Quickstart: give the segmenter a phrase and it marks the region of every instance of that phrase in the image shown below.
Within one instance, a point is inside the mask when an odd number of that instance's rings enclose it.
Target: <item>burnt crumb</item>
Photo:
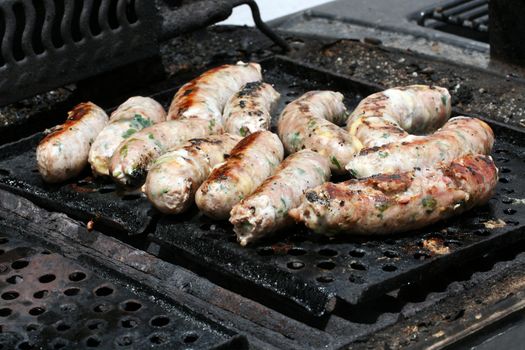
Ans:
[[[243,88],[237,93],[237,97],[251,96],[252,95],[263,85],[263,81],[259,81],[255,82],[252,82],[245,84]]]
[[[305,196],[308,201],[312,203],[320,202],[321,200],[321,198],[317,195],[318,194],[312,191],[310,191],[306,193]]]
[[[345,205],[345,201],[343,200],[341,201],[340,202],[340,207],[343,207]]]
[[[240,100],[239,103],[240,108],[243,108],[243,110],[246,106],[246,101],[244,100]]]

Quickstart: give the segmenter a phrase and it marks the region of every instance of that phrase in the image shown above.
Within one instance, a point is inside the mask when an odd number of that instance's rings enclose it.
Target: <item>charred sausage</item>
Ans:
[[[227,219],[233,206],[249,195],[268,177],[272,175],[283,158],[284,149],[277,135],[267,131],[259,131],[248,136],[240,141],[233,149],[226,162],[212,171],[208,179],[201,185],[196,194],[195,201],[200,210],[210,217],[218,219]]]
[[[259,130],[267,130],[270,128],[271,114],[281,95],[269,84],[259,81],[245,84],[240,90],[232,96],[226,104],[223,115],[225,127],[225,131],[232,134],[240,135],[244,137]]]
[[[200,185],[205,181],[214,166],[223,162],[234,146],[242,139],[239,135],[221,134],[205,138],[193,139],[181,148],[170,151],[156,159],[148,173],[144,189],[145,193],[152,204],[163,213],[176,214],[183,212],[193,203],[195,193]]]
[[[484,122],[475,118],[457,117],[451,119],[440,129],[433,134],[426,136],[409,136],[399,141],[384,145],[379,147],[365,148],[347,164],[346,169],[354,176],[360,178],[367,177],[377,174],[393,174],[412,170],[414,168],[424,168],[431,167],[438,163],[449,163],[459,157],[469,154],[490,154],[494,141],[494,135],[491,128]]]
[[[89,152],[89,160],[92,170],[95,175],[109,175],[109,163],[112,155],[121,142],[137,132],[147,127],[166,120],[166,113],[161,105],[154,100],[148,97],[135,96],[128,99],[113,112],[110,117],[109,123],[96,138]]]
[[[110,164],[110,174],[115,182],[124,186],[133,187],[140,185],[144,179],[151,163],[153,161],[161,155],[171,149],[183,145],[188,139],[205,137],[223,130],[217,128],[217,124],[211,125],[208,120],[198,119],[193,118],[185,120],[173,120],[159,123],[141,130],[130,137],[120,144],[112,156]]]
[[[369,96],[360,102],[348,119],[347,126],[349,132],[360,140],[364,147],[375,147],[398,141],[406,137],[410,134],[424,134],[432,132],[443,125],[450,118],[451,108],[451,98],[447,89],[422,85],[413,85],[411,86],[392,88]]]
[[[181,87],[174,97],[168,112],[168,120],[195,118],[204,119],[216,124],[222,126],[222,115],[224,107],[229,98],[245,84],[251,82],[262,80],[261,69],[260,64],[239,62],[235,65],[225,65],[209,70]]]
[[[290,211],[290,215],[296,220],[303,222],[311,229],[319,233],[326,234],[348,233],[367,235],[381,235],[417,229],[461,213],[475,206],[483,204],[491,198],[498,179],[498,172],[491,157],[484,155],[467,155],[441,167],[417,170],[391,175],[378,175],[359,180],[351,180],[341,183],[327,183],[306,192],[299,207]]]
[[[68,113],[68,117],[65,123],[54,128],[52,132],[42,139],[37,147],[36,154],[38,169],[44,180],[50,183],[62,182],[77,175],[84,169],[88,162],[88,156],[90,148],[95,139],[108,122],[108,116],[101,108],[90,102],[78,104]]]
[[[275,174],[264,181],[254,193],[233,207],[231,214],[230,221],[234,226],[234,230],[241,245],[245,245],[282,228],[294,222],[288,215],[289,210],[298,206],[302,195],[305,190],[322,184],[330,178],[330,167],[327,159],[321,155],[310,150],[302,150],[287,157],[278,167]]]
[[[335,124],[343,124],[347,117],[346,109],[343,103],[343,95],[339,93],[330,91],[311,91],[287,105],[281,114],[278,124],[278,133],[288,153],[293,153],[303,149],[310,149],[324,156],[329,160],[332,173],[344,174],[344,167],[361,148],[361,142],[344,130]]]

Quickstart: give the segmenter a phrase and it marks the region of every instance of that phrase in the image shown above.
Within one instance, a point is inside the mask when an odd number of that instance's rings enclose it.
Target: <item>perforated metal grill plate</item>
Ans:
[[[140,292],[140,285],[124,283],[106,271],[95,271],[85,267],[70,259],[25,241],[0,235],[0,349],[137,349],[151,348],[156,349],[207,349],[222,346],[227,347],[232,336],[224,333],[172,306]]]

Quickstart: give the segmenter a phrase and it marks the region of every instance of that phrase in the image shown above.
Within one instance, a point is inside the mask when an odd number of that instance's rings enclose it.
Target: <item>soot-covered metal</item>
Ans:
[[[1,226],[0,245],[0,297],[2,301],[0,308],[0,349],[32,349],[41,348],[52,349],[73,348],[77,349],[92,348],[148,348],[153,346],[159,349],[197,348],[204,349],[232,345],[233,334],[224,333],[212,323],[207,323],[197,319],[183,311],[154,301],[147,295],[133,291],[140,289],[140,285],[130,285],[129,281],[121,281],[109,272],[91,270],[68,258],[13,235],[6,235],[7,228]]]

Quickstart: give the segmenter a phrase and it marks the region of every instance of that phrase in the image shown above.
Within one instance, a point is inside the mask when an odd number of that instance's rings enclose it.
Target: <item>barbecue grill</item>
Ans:
[[[0,129],[0,349],[57,348],[104,348],[285,349],[414,347],[419,348],[476,345],[481,329],[514,320],[521,313],[525,264],[523,182],[525,147],[520,121],[525,105],[517,98],[525,89],[521,78],[431,59],[420,55],[352,41],[277,33],[266,36],[251,28],[231,27],[202,28],[228,15],[239,2],[216,2],[230,5],[221,11],[202,0],[200,8],[208,17],[184,22],[196,8],[191,1],[162,2],[152,13],[167,29],[148,34],[157,38],[151,51],[124,59],[115,58],[115,65],[104,67],[105,75],[92,77],[98,70],[69,75],[73,86],[19,102],[20,97],[64,84],[65,80],[49,78],[49,84],[33,91],[12,92],[17,103],[1,108],[2,114],[17,113],[32,114]],[[35,166],[35,149],[45,128],[57,123],[66,110],[85,96],[76,86],[78,78],[91,77],[83,83],[90,91],[134,68],[124,65],[133,61],[150,63],[152,53],[161,53],[164,75],[128,91],[107,96],[102,106],[110,111],[132,93],[151,96],[167,107],[177,88],[210,67],[243,59],[260,61],[266,78],[283,96],[279,108],[310,89],[330,89],[343,92],[350,110],[364,97],[387,86],[417,83],[447,86],[454,97],[454,114],[483,115],[497,135],[493,156],[500,170],[500,181],[492,201],[459,217],[410,233],[375,239],[350,237],[326,238],[297,227],[245,249],[238,246],[230,224],[205,219],[195,208],[182,215],[164,216],[154,210],[141,194],[122,192],[111,183],[90,177],[89,171],[61,185],[43,184]],[[511,106],[502,100],[515,98]],[[90,221],[96,230],[87,230]],[[291,49],[283,56],[283,46]],[[286,38],[286,46],[278,38]]]

